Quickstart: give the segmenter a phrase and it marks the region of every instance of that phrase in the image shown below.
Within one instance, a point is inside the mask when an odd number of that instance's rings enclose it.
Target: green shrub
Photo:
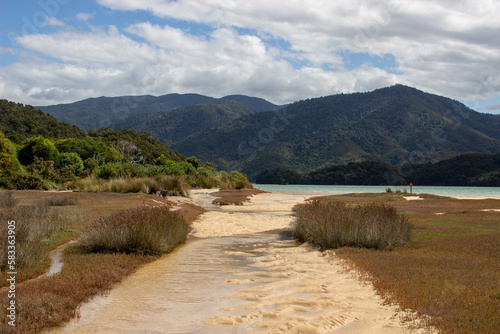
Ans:
[[[41,190],[48,190],[50,187],[49,181],[43,178],[40,174],[36,173],[21,172],[17,174],[12,177],[12,182],[13,188],[20,190],[28,189]]]
[[[52,141],[41,136],[37,136],[25,140],[22,146],[18,152],[18,158],[21,163],[26,166],[32,164],[35,160],[37,158],[43,159],[45,161],[54,161],[59,153],[57,149]]]
[[[163,153],[162,155],[155,160],[155,165],[162,166],[163,166],[167,165],[167,161],[168,161],[164,155]]]
[[[159,256],[171,251],[178,245],[185,242],[187,236],[189,223],[179,213],[170,211],[168,207],[149,207],[143,206],[118,213],[96,220],[81,237],[79,243],[86,252],[94,253],[98,252],[111,253],[134,253],[138,254]]]
[[[73,170],[75,175],[79,175],[83,172],[84,168],[84,164],[81,157],[76,153],[72,152],[68,153],[60,153],[55,162],[55,164],[56,168],[61,169],[64,167],[72,167],[72,171]]]
[[[398,214],[395,208],[387,205],[371,204],[360,206],[349,206],[340,201],[328,201],[314,200],[308,203],[300,205],[295,208],[296,217],[294,223],[295,235],[300,241],[312,243],[326,249],[348,246],[362,247],[380,249],[389,249],[408,243],[411,237],[411,225],[403,215]]]
[[[99,168],[96,174],[100,178],[108,180],[109,179],[114,178],[125,177],[126,175],[125,169],[123,164],[119,163],[108,163],[99,167]]]
[[[183,161],[176,164],[176,169],[180,171],[181,175],[195,174],[196,173],[196,169],[191,163],[184,161]]]

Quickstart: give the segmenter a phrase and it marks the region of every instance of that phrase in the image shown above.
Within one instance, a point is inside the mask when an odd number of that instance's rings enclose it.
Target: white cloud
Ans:
[[[500,76],[498,56],[500,52],[500,22],[495,16],[500,10],[500,2],[493,0],[445,0],[441,1],[421,0],[411,2],[354,0],[347,3],[327,0],[291,0],[286,2],[269,0],[148,0],[98,0],[99,4],[113,10],[135,11],[145,10],[160,18],[200,23],[210,27],[206,33],[191,34],[189,30],[163,24],[139,21],[119,30],[116,26],[94,28],[89,32],[72,29],[51,34],[26,35],[16,39],[21,48],[32,55],[17,62],[0,68],[0,80],[11,83],[1,88],[0,93],[14,99],[38,104],[71,101],[97,95],[155,94],[193,92],[216,96],[238,93],[261,96],[277,103],[285,103],[298,99],[341,92],[365,91],[399,82],[431,92],[462,100],[481,100],[500,93]],[[342,56],[352,53],[380,56],[391,55],[396,59],[396,68],[386,70],[365,64],[352,69]],[[89,20],[94,14],[80,13],[75,16],[81,21]]]
[[[76,15],[77,20],[84,22],[85,22],[95,17],[95,13],[90,13],[82,12],[77,14]]]
[[[43,26],[63,26],[65,25],[64,22],[63,22],[58,19],[54,17],[47,17],[47,19]]]

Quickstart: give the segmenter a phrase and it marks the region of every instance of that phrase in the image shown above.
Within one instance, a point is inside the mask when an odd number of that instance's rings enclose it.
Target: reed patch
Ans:
[[[349,246],[379,249],[392,249],[410,242],[412,225],[408,221],[406,217],[398,213],[394,207],[389,205],[372,203],[364,205],[351,206],[341,201],[312,200],[308,203],[295,206],[294,234],[300,241],[309,242],[322,248],[327,249]]]
[[[143,206],[132,209],[116,213],[109,216],[97,219],[94,223],[90,225],[82,235],[78,243],[85,252],[92,253],[116,253],[136,254],[158,256],[170,252],[178,245],[185,241],[188,233],[189,224],[182,215],[176,212],[172,212],[168,207],[153,207]]]

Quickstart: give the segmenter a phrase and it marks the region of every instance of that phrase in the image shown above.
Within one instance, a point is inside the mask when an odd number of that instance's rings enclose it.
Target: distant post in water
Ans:
[[[412,188],[413,184],[411,182],[410,184],[410,193],[412,193]]]

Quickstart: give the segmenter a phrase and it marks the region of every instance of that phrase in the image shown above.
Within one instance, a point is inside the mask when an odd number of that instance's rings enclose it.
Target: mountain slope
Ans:
[[[169,94],[157,97],[148,95],[138,96],[104,97],[92,98],[72,103],[38,107],[47,113],[55,117],[60,121],[75,125],[87,130],[105,127],[115,128],[115,124],[143,113],[164,112],[168,111],[181,107],[214,102],[221,100],[232,100],[259,111],[275,110],[280,107],[263,99],[241,95],[234,95],[228,96],[218,99],[198,94]]]
[[[246,115],[225,125],[184,139],[172,147],[188,155],[195,155],[204,160],[214,161],[219,167],[242,170],[252,176],[261,170],[284,167],[304,172],[335,164],[357,161],[379,161],[395,164],[406,161],[416,163],[439,160],[467,152],[500,153],[500,116],[480,114],[451,99],[422,92],[416,89],[399,85],[366,93],[342,94],[296,102],[278,111]]]
[[[117,123],[112,126],[118,129],[133,129],[142,132],[146,132],[152,136],[159,139],[164,143],[168,145],[179,142],[190,136],[219,126],[246,115],[257,113],[257,110],[253,109],[233,100],[218,100],[214,102],[181,107],[169,111],[161,112],[148,112],[139,114]]]

